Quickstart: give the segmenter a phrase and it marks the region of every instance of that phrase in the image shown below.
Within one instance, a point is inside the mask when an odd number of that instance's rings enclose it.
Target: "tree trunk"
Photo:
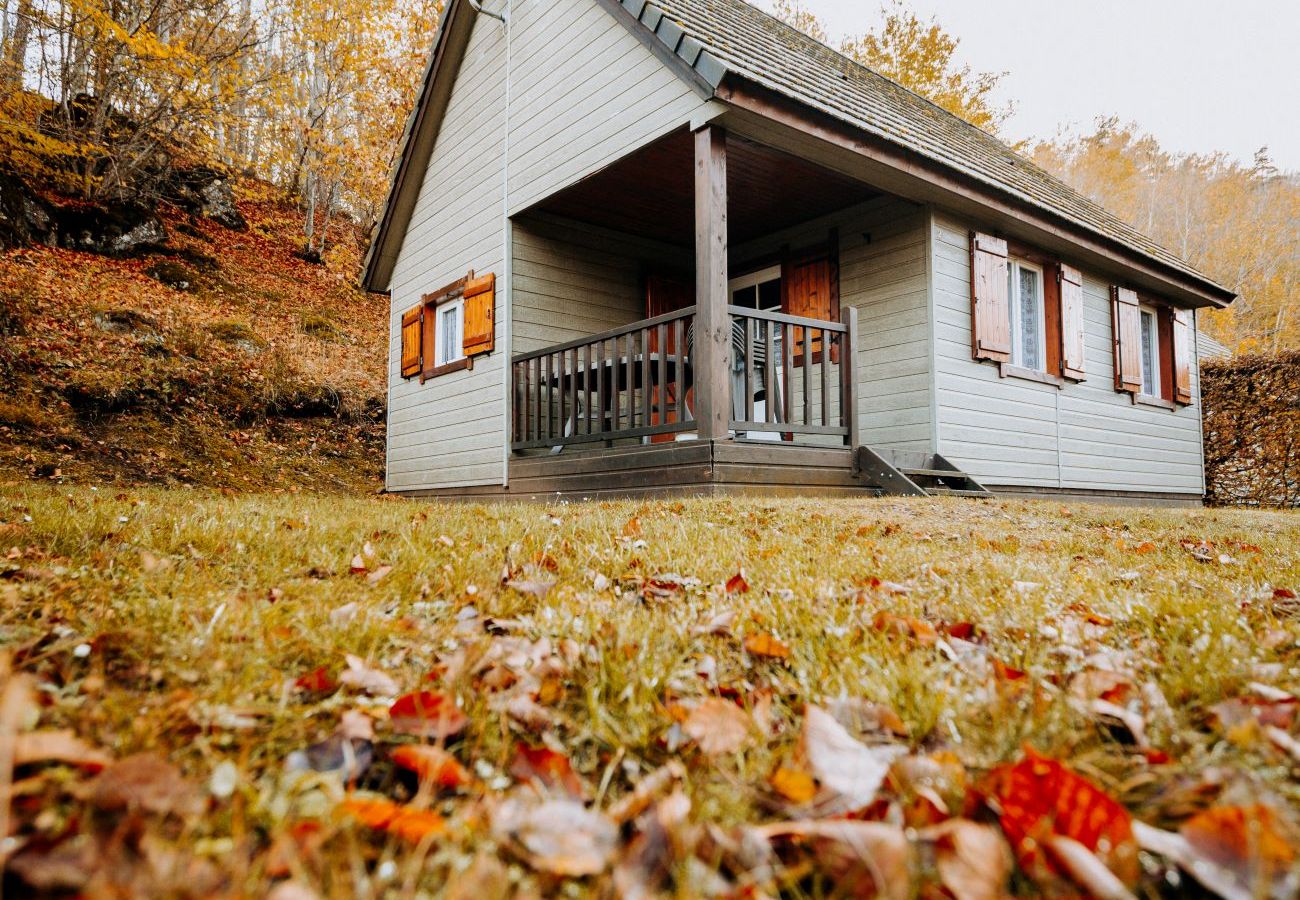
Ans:
[[[16,22],[9,40],[4,48],[3,59],[0,63],[0,88],[6,93],[22,87],[25,70],[25,64],[32,20],[35,14],[32,0],[19,0]]]

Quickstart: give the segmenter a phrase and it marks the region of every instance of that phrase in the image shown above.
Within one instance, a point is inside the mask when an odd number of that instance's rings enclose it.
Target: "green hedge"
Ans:
[[[1203,362],[1201,369],[1207,496],[1209,502],[1220,505],[1300,507],[1300,350],[1271,354],[1261,354]]]

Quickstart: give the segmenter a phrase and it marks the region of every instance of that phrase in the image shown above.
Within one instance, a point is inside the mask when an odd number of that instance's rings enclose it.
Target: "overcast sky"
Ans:
[[[961,40],[957,55],[977,71],[1007,71],[999,89],[1002,100],[1015,100],[1016,109],[1005,130],[1010,137],[1051,137],[1060,126],[1087,127],[1099,116],[1112,114],[1138,123],[1170,150],[1196,152],[1225,151],[1246,163],[1265,144],[1277,166],[1300,172],[1300,0],[1045,0],[907,0],[921,17],[936,16],[940,25]],[[880,0],[803,0],[826,24],[835,43],[842,34],[861,32],[880,23]]]

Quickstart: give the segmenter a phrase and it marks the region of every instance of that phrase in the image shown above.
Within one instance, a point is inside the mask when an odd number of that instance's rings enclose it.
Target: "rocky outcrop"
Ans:
[[[133,203],[53,205],[33,192],[20,178],[0,173],[0,250],[37,244],[44,244],[117,257],[129,256],[161,246],[167,241],[167,232],[161,219],[154,210],[145,205]]]
[[[28,190],[22,180],[0,172],[0,250],[40,243],[54,244],[54,213],[51,206]]]
[[[234,230],[245,230],[248,224],[236,206],[230,180],[224,172],[208,167],[197,167],[191,169],[177,170],[172,174],[165,191],[168,199],[187,211],[210,219],[227,228]]]

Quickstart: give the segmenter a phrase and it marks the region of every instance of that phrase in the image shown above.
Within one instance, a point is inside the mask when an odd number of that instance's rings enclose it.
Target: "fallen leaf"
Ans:
[[[512,890],[509,872],[494,853],[480,852],[466,870],[452,876],[447,885],[446,900],[506,900],[511,896]]]
[[[400,687],[395,680],[381,670],[371,667],[361,658],[350,654],[345,657],[348,668],[339,676],[340,683],[374,696],[394,696],[400,691]]]
[[[809,847],[819,868],[833,879],[836,895],[858,897],[880,896],[892,900],[906,900],[913,896],[912,860],[911,845],[901,827],[879,822],[816,819],[775,823],[748,829],[752,835],[768,842],[780,841]]]
[[[1257,805],[1248,807],[1211,807],[1188,820],[1179,832],[1164,831],[1139,822],[1134,822],[1134,832],[1142,848],[1167,858],[1225,900],[1251,900],[1263,896],[1279,897],[1294,896],[1298,887],[1293,844],[1281,832],[1282,824],[1267,806]]]
[[[323,694],[331,693],[337,689],[338,684],[324,665],[314,670],[298,677],[294,683],[295,688],[308,693]]]
[[[753,720],[733,702],[715,697],[710,697],[699,703],[682,724],[683,732],[697,744],[702,752],[709,756],[725,755],[736,752],[744,746],[752,736]]]
[[[996,828],[964,819],[953,819],[920,831],[921,838],[934,844],[936,865],[942,884],[956,900],[999,900],[1007,895],[1007,883],[1013,867],[1012,855],[1006,841]]]
[[[330,624],[336,627],[340,627],[349,624],[354,621],[359,611],[359,604],[354,601],[340,606],[332,610],[329,614],[329,618]]]
[[[749,591],[750,587],[745,577],[742,569],[728,579],[725,585],[726,594],[744,593]]]
[[[363,574],[367,572],[368,568],[362,554],[355,554],[351,561],[350,568],[350,574]]]
[[[47,762],[62,763],[85,769],[91,772],[99,772],[112,762],[112,757],[104,751],[94,748],[79,738],[70,730],[44,730],[17,734],[13,737],[12,750],[12,762],[15,767]]]
[[[579,877],[599,874],[608,867],[619,845],[619,830],[612,820],[572,799],[548,799],[535,803],[518,797],[504,801],[494,809],[491,820],[493,831],[498,838],[515,846],[534,868],[560,876]]]
[[[125,758],[106,767],[83,787],[86,798],[98,808],[108,811],[141,811],[162,815],[174,814],[183,818],[191,818],[200,814],[206,805],[205,799],[195,786],[184,778],[178,769],[156,753],[140,753]]]
[[[417,691],[400,696],[389,708],[390,719],[395,732],[440,740],[455,736],[465,729],[469,721],[450,696],[438,692],[426,691]]]
[[[409,843],[418,844],[430,837],[440,836],[446,832],[446,821],[435,812],[398,804],[384,798],[365,798],[349,797],[340,805],[343,810],[358,821],[370,828],[387,832]]]
[[[800,753],[810,772],[830,796],[818,803],[822,814],[831,815],[860,809],[872,803],[894,760],[907,753],[906,748],[895,746],[869,747],[854,739],[830,713],[816,706],[806,706],[800,744]]]
[[[1102,900],[1133,900],[1134,896],[1123,882],[1090,850],[1078,841],[1060,834],[1053,834],[1046,838],[1046,849],[1061,869],[1090,896]]]
[[[622,535],[626,537],[634,537],[642,535],[642,530],[639,517],[633,517],[626,522],[622,530]]]
[[[583,800],[588,796],[588,787],[573,769],[567,756],[544,747],[533,748],[521,743],[516,746],[516,751],[509,771],[512,777],[520,781],[538,784],[549,790],[560,790],[576,799]]]
[[[802,805],[810,803],[816,794],[817,788],[816,783],[811,775],[799,768],[781,766],[776,769],[769,778],[769,782],[774,789],[786,799],[795,804]]]
[[[728,636],[737,614],[735,610],[726,610],[716,614],[706,621],[692,627],[691,632],[693,636],[718,635]]]
[[[743,643],[744,649],[750,654],[754,656],[776,659],[787,659],[790,655],[790,650],[786,645],[771,635],[764,632],[750,632],[745,637]]]
[[[639,781],[634,790],[609,807],[605,813],[616,823],[622,824],[636,817],[649,807],[654,797],[665,790],[667,786],[686,780],[686,769],[678,760],[671,760]]]
[[[472,780],[470,774],[450,752],[439,747],[424,745],[404,745],[393,750],[391,754],[394,763],[417,774],[421,782],[428,783],[440,788],[453,789],[468,784]]]
[[[378,567],[367,575],[367,582],[372,585],[376,584],[384,578],[391,572],[393,567],[385,564]]]
[[[504,583],[509,587],[520,593],[533,596],[539,600],[543,599],[556,584],[555,580],[527,579],[510,579]]]
[[[1136,845],[1128,812],[1118,802],[1058,761],[1046,758],[1026,746],[1023,758],[1017,763],[1000,767],[992,775],[1002,828],[1016,852],[1022,867],[1033,876],[1044,879],[1051,871],[1060,871],[1042,854],[1047,839],[1054,835],[1061,835],[1076,841],[1089,851],[1098,854],[1104,864],[1127,885],[1135,883],[1138,875]]]

